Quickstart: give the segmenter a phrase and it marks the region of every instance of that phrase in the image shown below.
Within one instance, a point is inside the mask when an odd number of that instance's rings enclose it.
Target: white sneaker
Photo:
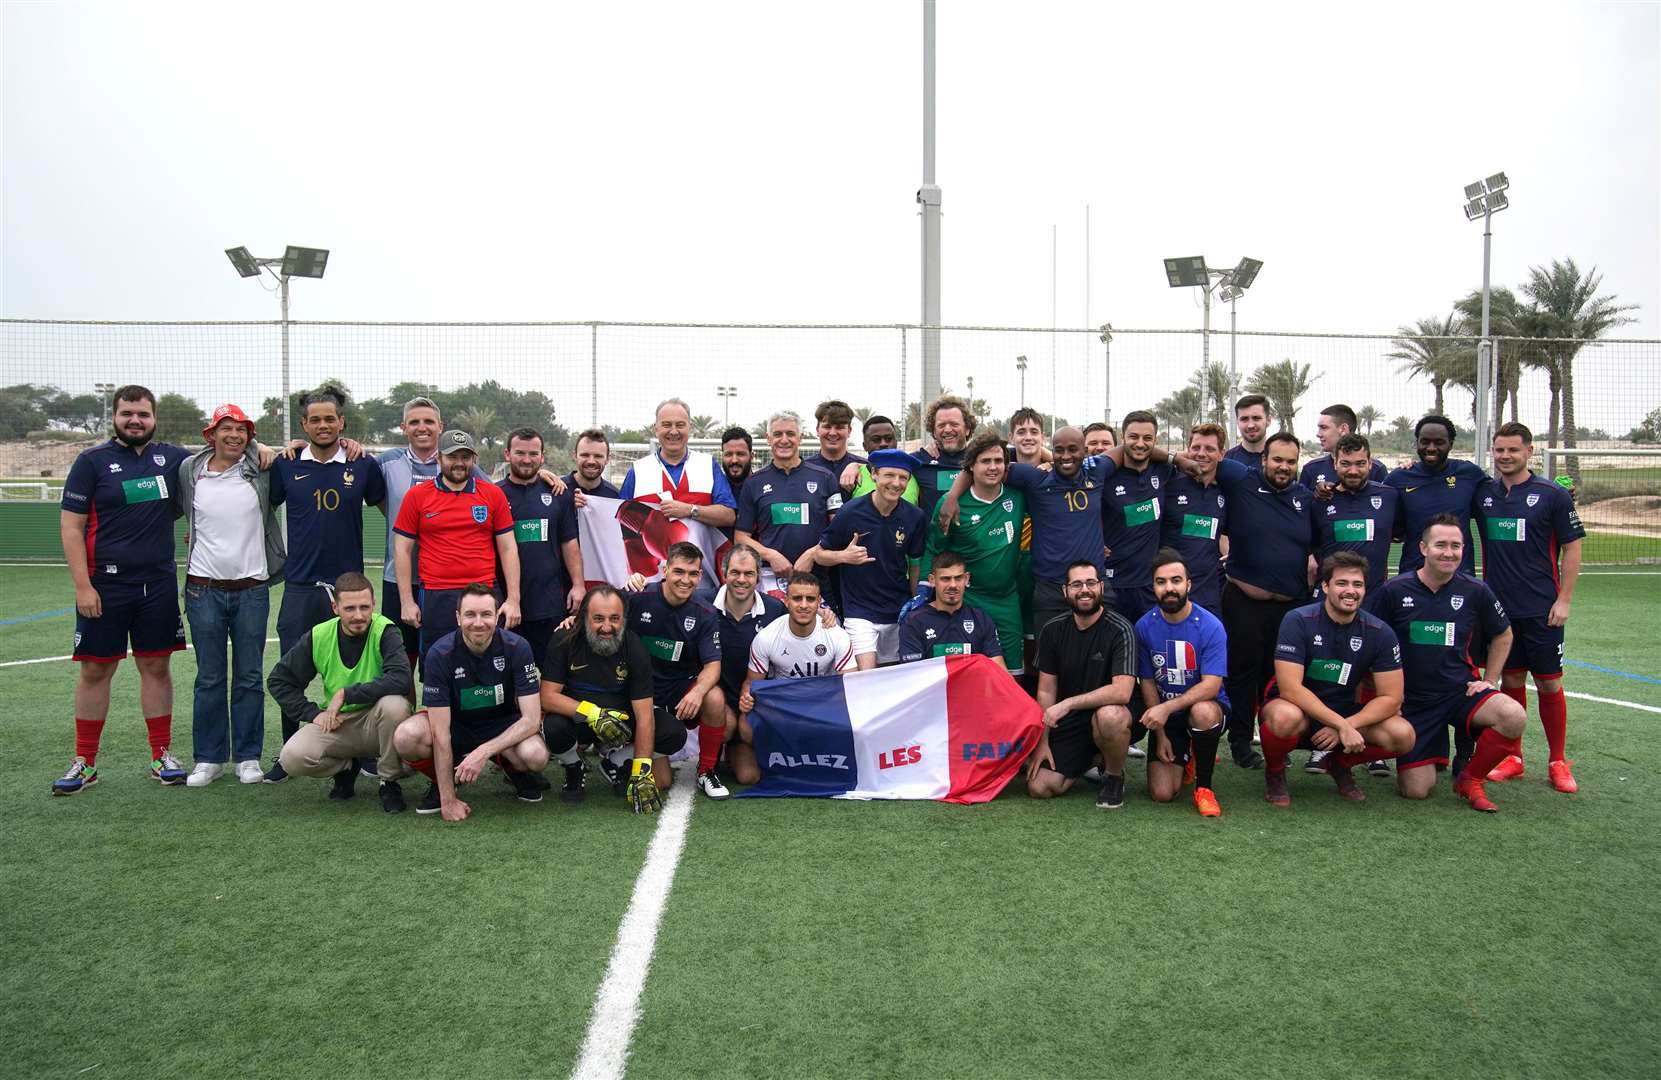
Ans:
[[[730,792],[721,781],[715,771],[711,771],[700,773],[697,778],[698,786],[708,798],[719,800],[729,798]]]
[[[1140,745],[1131,745],[1127,751],[1127,756],[1131,758],[1145,758],[1147,755],[1145,750]]]
[[[224,773],[225,765],[218,763],[201,762],[196,764],[186,780],[186,787],[205,787],[221,777]]]
[[[264,773],[259,760],[255,759],[249,759],[237,763],[236,774],[239,781],[244,784],[257,784],[262,782]]]

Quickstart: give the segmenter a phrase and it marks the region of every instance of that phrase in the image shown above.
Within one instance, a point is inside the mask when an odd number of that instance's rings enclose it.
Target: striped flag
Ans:
[[[941,657],[903,665],[824,678],[770,680],[754,683],[753,748],[763,779],[742,794],[749,796],[810,796],[855,799],[921,799],[963,803],[986,802],[997,796],[1038,743],[1042,725],[1040,707],[1019,688],[1002,663],[979,654]]]
[[[587,585],[606,583],[621,588],[631,573],[638,572],[649,581],[661,579],[666,551],[674,542],[685,541],[697,545],[704,553],[702,584],[720,584],[719,558],[729,542],[717,529],[692,519],[670,519],[655,505],[637,500],[622,500],[588,495],[585,506],[577,511],[579,539]]]

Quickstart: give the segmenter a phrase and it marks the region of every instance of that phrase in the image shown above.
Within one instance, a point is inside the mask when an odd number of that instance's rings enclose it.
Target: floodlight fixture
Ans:
[[[1504,172],[1500,172],[1488,177],[1484,182],[1488,193],[1493,193],[1502,191],[1508,187],[1509,183],[1507,176]]]
[[[1480,198],[1486,192],[1482,180],[1465,185],[1464,189],[1464,193],[1467,200],[1472,200]]]
[[[1244,294],[1245,289],[1233,284],[1225,284],[1218,292],[1219,299],[1225,302],[1231,302],[1237,299]]]
[[[1480,196],[1470,200],[1463,208],[1468,220],[1475,220],[1483,217],[1487,209],[1485,198]]]
[[[259,276],[260,267],[245,245],[224,251],[241,277],[246,278]]]
[[[289,277],[323,278],[329,254],[328,249],[317,249],[290,245],[286,247],[281,266],[282,276]]]
[[[1168,258],[1164,260],[1165,269],[1170,287],[1205,287],[1209,285],[1207,268],[1203,256]]]
[[[1492,191],[1488,196],[1486,200],[1488,208],[1490,212],[1498,212],[1509,207],[1509,201],[1508,197],[1503,190]]]
[[[1262,260],[1243,257],[1233,271],[1231,277],[1231,284],[1241,292],[1250,287],[1263,266]]]

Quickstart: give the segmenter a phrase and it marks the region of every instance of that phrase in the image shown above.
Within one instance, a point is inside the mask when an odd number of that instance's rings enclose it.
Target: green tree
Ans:
[[[1202,399],[1202,415],[1205,420],[1227,425],[1232,402],[1240,396],[1238,379],[1223,362],[1213,361],[1201,366],[1190,378],[1190,385],[1198,389]]]
[[[202,429],[207,425],[207,417],[198,403],[187,395],[171,392],[161,395],[156,404],[156,425],[155,438],[161,441],[185,445],[199,445],[203,444]]]
[[[46,411],[39,403],[34,387],[28,384],[19,384],[0,389],[0,438],[13,439],[21,438],[29,432],[45,428],[47,423]]]
[[[702,438],[713,437],[719,435],[722,429],[720,422],[710,416],[701,414],[690,418],[692,436]]]
[[[1206,406],[1205,395],[1200,387],[1192,382],[1168,395],[1156,404],[1152,410],[1166,431],[1167,441],[1174,445],[1183,438],[1188,430],[1200,421]]]
[[[1457,333],[1457,315],[1451,314],[1444,317],[1419,318],[1414,324],[1401,326],[1393,340],[1394,350],[1386,354],[1386,358],[1402,361],[1397,370],[1411,378],[1420,377],[1431,383],[1434,393],[1433,413],[1445,414],[1445,386],[1462,367],[1459,342],[1447,340]],[[1474,371],[1474,353],[1470,361]]]
[[[1261,366],[1254,371],[1246,383],[1245,389],[1251,393],[1261,394],[1269,400],[1281,430],[1295,435],[1294,420],[1298,410],[1297,401],[1309,391],[1318,377],[1311,377],[1311,364],[1300,365],[1288,358],[1278,362]]]
[[[1357,410],[1357,420],[1361,425],[1363,434],[1370,437],[1377,422],[1383,418],[1383,413],[1376,406],[1367,405]]]
[[[1549,267],[1534,267],[1520,289],[1532,304],[1535,336],[1549,339],[1540,346],[1555,368],[1560,387],[1559,416],[1551,417],[1553,430],[1561,430],[1565,448],[1577,446],[1573,362],[1586,342],[1603,337],[1609,330],[1635,321],[1627,313],[1638,309],[1636,304],[1619,304],[1613,294],[1597,295],[1604,279],[1595,266],[1582,275],[1572,257],[1559,261],[1554,259]],[[1574,476],[1578,469],[1577,460],[1571,456],[1569,472]]]
[[[1638,443],[1652,443],[1661,442],[1661,405],[1647,413],[1640,423],[1631,430],[1626,437],[1630,441]]]
[[[404,403],[417,397],[427,397],[436,400],[441,396],[436,386],[418,381],[407,381],[393,385],[383,397],[366,400],[360,403],[357,410],[362,418],[366,437],[377,442],[397,442],[401,437],[402,410]]]
[[[493,447],[496,443],[499,430],[498,418],[494,409],[477,405],[458,410],[450,424],[472,435],[477,445],[482,448]]]

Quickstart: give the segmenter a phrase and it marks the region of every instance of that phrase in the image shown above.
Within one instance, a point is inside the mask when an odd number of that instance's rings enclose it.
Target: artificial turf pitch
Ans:
[[[1087,787],[1053,804],[1030,803],[1017,783],[986,807],[752,799],[696,805],[630,1044],[635,1076],[1001,1076],[1364,1077],[1654,1076],[1661,1050],[1657,882],[1656,713],[1571,698],[1570,749],[1582,792],[1565,797],[1544,783],[1544,742],[1531,706],[1526,780],[1492,787],[1500,814],[1475,815],[1442,787],[1426,804],[1396,799],[1391,782],[1363,778],[1366,804],[1341,803],[1328,780],[1293,770],[1290,811],[1262,802],[1262,774],[1218,766],[1222,819],[1202,821],[1187,803],[1150,805],[1134,761],[1124,810],[1096,811]],[[72,754],[70,661],[0,667],[0,699],[8,735],[0,781],[3,1034],[0,1073],[9,1076],[564,1076],[570,1072],[654,823],[628,814],[592,774],[587,806],[521,805],[497,778],[469,795],[475,816],[463,825],[382,813],[368,780],[353,803],[328,803],[326,781],[166,790],[143,776],[148,757],[131,669],[119,673],[95,789],[70,799],[46,794]],[[1584,577],[1569,630],[1568,689],[1661,708],[1661,574]],[[69,652],[72,598],[62,568],[0,568],[0,663]],[[188,768],[192,655],[175,657],[175,741]],[[267,762],[279,744],[276,710],[267,705]]]

